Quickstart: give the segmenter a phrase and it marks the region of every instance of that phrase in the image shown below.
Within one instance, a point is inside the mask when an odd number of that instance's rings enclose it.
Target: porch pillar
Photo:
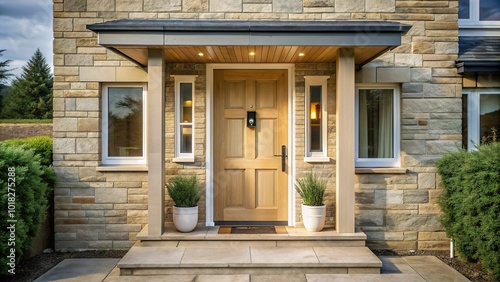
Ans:
[[[160,236],[163,234],[165,221],[165,197],[164,193],[165,177],[165,139],[164,137],[165,129],[165,65],[162,49],[148,49],[148,83],[147,106],[146,110],[147,114],[147,150],[148,172],[148,236]]]
[[[340,233],[351,233],[355,232],[354,186],[355,168],[355,60],[353,48],[342,48],[338,50],[336,64],[336,150],[336,230]]]

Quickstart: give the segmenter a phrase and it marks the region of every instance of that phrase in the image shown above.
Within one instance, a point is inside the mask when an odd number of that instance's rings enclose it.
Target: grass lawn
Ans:
[[[52,119],[0,119],[0,124],[5,124],[9,123],[14,124],[50,124],[52,123]]]

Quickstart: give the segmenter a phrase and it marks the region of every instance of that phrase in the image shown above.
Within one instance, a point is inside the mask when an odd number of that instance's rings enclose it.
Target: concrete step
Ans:
[[[268,275],[279,274],[378,274],[383,263],[366,247],[287,246],[268,245],[271,242],[261,241],[225,241],[201,242],[155,241],[137,242],[118,264],[121,275],[153,275],[176,274],[220,275],[251,274],[264,274]]]

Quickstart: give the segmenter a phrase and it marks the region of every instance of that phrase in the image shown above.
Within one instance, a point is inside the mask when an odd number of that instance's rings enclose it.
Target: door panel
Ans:
[[[288,199],[288,193],[287,172],[281,171],[281,156],[275,156],[280,154],[282,145],[288,146],[287,137],[288,122],[287,79],[287,70],[215,70],[214,75],[214,216],[215,221],[257,222],[262,221],[287,221]],[[246,127],[246,121],[247,111],[255,111],[257,115],[257,123],[255,127]]]

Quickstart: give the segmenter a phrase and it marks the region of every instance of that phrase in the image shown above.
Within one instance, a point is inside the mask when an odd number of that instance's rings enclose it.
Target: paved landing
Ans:
[[[374,281],[381,282],[385,281],[390,282],[422,282],[426,281],[437,282],[465,282],[469,280],[434,256],[408,256],[404,257],[386,256],[380,256],[383,265],[381,274],[329,274],[263,275],[256,274],[252,275],[177,275],[147,276],[147,281],[154,282],[168,281],[185,282],[191,281],[206,282],[216,281],[225,282],[264,282],[268,281],[277,282],[318,282],[343,281],[370,282]],[[74,281],[97,282],[143,282],[145,277],[135,276],[119,276],[119,270],[116,266],[118,259],[66,259],[35,281],[51,281],[70,282]]]

